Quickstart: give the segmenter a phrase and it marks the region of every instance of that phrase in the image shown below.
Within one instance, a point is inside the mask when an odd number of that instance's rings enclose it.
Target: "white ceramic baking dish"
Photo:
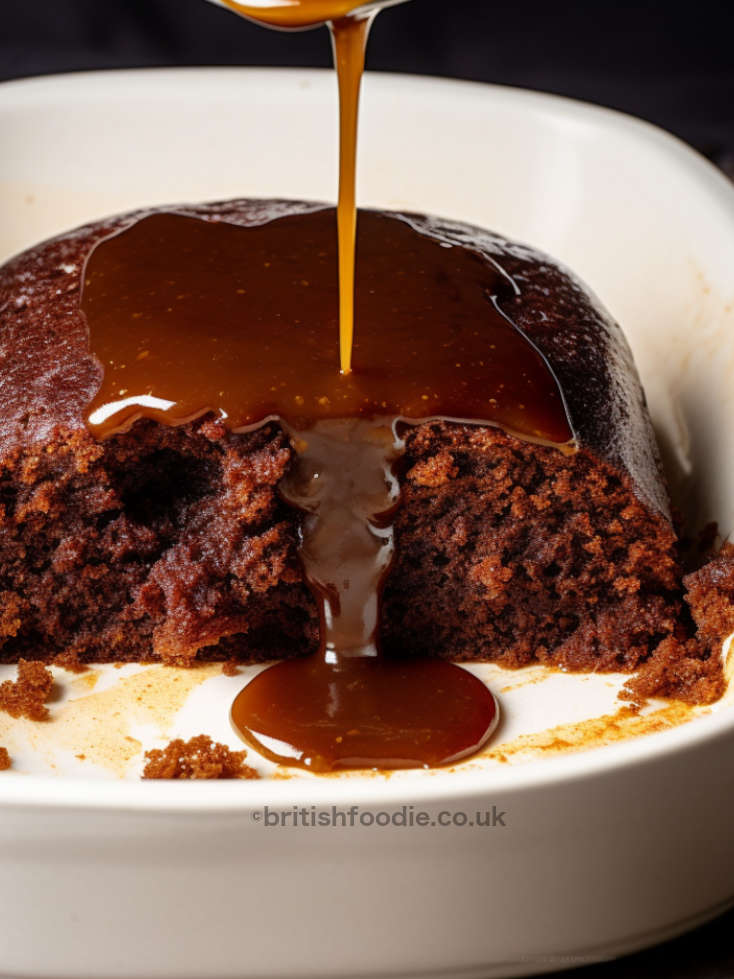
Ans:
[[[734,709],[728,698],[711,710],[688,712],[653,704],[650,720],[614,714],[619,678],[503,673],[490,666],[479,670],[502,691],[506,717],[496,743],[509,748],[451,771],[329,778],[268,776],[257,783],[140,783],[140,750],[175,733],[207,732],[237,744],[226,723],[227,700],[243,679],[206,675],[176,700],[157,675],[148,697],[167,701],[169,710],[121,721],[129,702],[84,698],[143,682],[129,671],[103,670],[94,694],[63,678],[64,700],[52,706],[54,723],[16,728],[13,772],[0,774],[0,975],[230,979],[237,977],[491,977],[547,971],[629,951],[676,933],[715,913],[734,899],[734,838],[729,830],[734,799]],[[372,75],[365,82],[360,182],[362,203],[430,211],[491,227],[552,252],[584,277],[624,326],[635,352],[678,499],[695,524],[714,517],[725,533],[734,528],[734,189],[711,166],[675,139],[641,122],[604,110],[531,93],[433,79]],[[9,83],[0,87],[0,259],[55,232],[110,212],[146,205],[251,195],[332,199],[336,181],[335,90],[331,74],[305,71],[190,70],[88,74]],[[272,812],[324,812],[336,826],[270,825]],[[135,736],[124,758],[104,732],[112,725],[119,741]],[[420,811],[426,826],[394,825]],[[468,825],[490,812],[495,826]]]

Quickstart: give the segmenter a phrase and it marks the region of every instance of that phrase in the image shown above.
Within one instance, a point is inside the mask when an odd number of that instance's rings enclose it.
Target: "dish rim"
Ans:
[[[711,713],[674,728],[622,742],[552,758],[543,758],[489,772],[466,770],[415,772],[394,780],[378,773],[238,782],[158,782],[23,774],[11,771],[0,775],[0,805],[178,812],[252,812],[266,805],[285,807],[296,805],[399,805],[411,801],[429,805],[481,796],[528,792],[542,786],[567,784],[581,779],[609,775],[734,737],[734,705],[720,704]],[[418,75],[368,72],[371,94],[394,97],[397,85],[407,94],[424,95],[438,87],[460,99],[493,99],[516,111],[540,113],[557,121],[582,123],[606,133],[620,132],[656,150],[710,193],[718,206],[730,217],[734,243],[734,185],[717,168],[679,138],[650,123],[618,111],[565,97],[500,85]],[[224,86],[225,75],[260,83],[266,78],[271,91],[286,83],[290,88],[296,75],[314,87],[333,87],[333,74],[328,69],[208,67],[127,69],[76,72],[16,79],[0,83],[0,112],[71,98],[77,89],[85,100],[106,98],[117,88],[122,95],[142,86],[150,93],[151,84],[184,100],[185,92],[180,83],[196,77],[198,97],[206,96],[199,86],[208,84],[224,98],[240,97],[241,89]]]

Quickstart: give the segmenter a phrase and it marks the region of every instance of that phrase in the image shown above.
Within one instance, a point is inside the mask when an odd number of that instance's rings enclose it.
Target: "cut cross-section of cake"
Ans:
[[[297,556],[300,514],[282,500],[277,487],[292,463],[293,449],[276,419],[248,432],[233,432],[211,411],[176,427],[145,418],[101,441],[87,427],[88,408],[98,391],[105,366],[96,358],[80,303],[84,264],[100,240],[154,212],[146,211],[92,224],[32,248],[0,268],[0,662],[47,659],[70,651],[84,661],[155,660],[186,665],[197,659],[257,661],[308,654],[317,645],[318,615]],[[412,215],[381,215],[383,220],[472,255],[514,283],[501,309],[544,356],[560,386],[575,441],[575,452],[529,441],[494,426],[437,420],[410,425],[398,471],[403,501],[395,517],[396,555],[385,587],[381,642],[386,653],[494,661],[513,667],[539,662],[573,670],[640,671],[637,689],[706,702],[723,690],[720,630],[703,629],[700,642],[689,614],[666,486],[645,399],[628,345],[617,325],[578,279],[543,255],[474,227]],[[320,204],[242,200],[175,210],[204,221],[253,227],[299,214],[306,219],[332,214]],[[315,244],[336,270],[336,232]]]

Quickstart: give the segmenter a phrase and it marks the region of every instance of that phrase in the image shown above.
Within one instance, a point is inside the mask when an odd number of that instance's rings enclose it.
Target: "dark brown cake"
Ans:
[[[288,442],[275,423],[246,435],[234,435],[209,417],[175,429],[141,421],[128,432],[98,444],[84,427],[85,409],[98,388],[102,369],[90,350],[87,327],[78,307],[82,264],[97,241],[141,216],[128,215],[77,230],[32,249],[0,268],[0,349],[3,401],[0,416],[0,661],[74,654],[83,661],[144,660],[189,664],[195,657],[247,661],[306,654],[316,644],[317,614],[296,558],[297,514],[282,502],[275,490],[292,457]],[[719,654],[724,615],[710,629],[697,617],[703,641],[697,641],[685,606],[676,540],[661,466],[639,379],[622,332],[579,282],[544,256],[475,228],[421,217],[394,215],[422,233],[471,249],[509,273],[521,289],[503,308],[546,356],[560,383],[580,450],[571,455],[519,440],[493,428],[435,422],[409,431],[402,483],[405,502],[396,519],[397,559],[385,592],[384,643],[387,652],[497,661],[514,666],[539,661],[579,670],[635,670],[643,666],[644,690],[710,701],[723,690]],[[239,201],[178,210],[201,218],[252,226],[282,215],[320,210],[321,204]],[[705,576],[691,583],[705,589]]]

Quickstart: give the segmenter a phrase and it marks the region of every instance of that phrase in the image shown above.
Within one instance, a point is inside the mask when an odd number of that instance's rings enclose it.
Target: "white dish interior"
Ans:
[[[361,132],[360,199],[364,205],[423,210],[484,225],[548,251],[580,274],[621,322],[634,349],[675,491],[693,526],[715,518],[726,535],[734,526],[734,460],[727,450],[734,413],[734,283],[734,190],[709,165],[674,139],[646,125],[616,114],[540,95],[426,79],[366,77]],[[64,229],[107,214],[144,205],[259,195],[333,199],[336,185],[335,83],[329,72],[205,70],[194,72],[137,72],[28,81],[3,86],[0,119],[6,151],[0,161],[0,258]],[[100,692],[135,671],[103,669],[92,703],[114,703],[130,720],[114,760],[108,752],[73,751],[74,738],[102,741],[101,735],[83,735],[85,706],[76,722],[62,698],[51,710],[66,725],[10,725],[0,720],[0,741],[11,748],[18,772],[106,778],[127,774],[136,782],[143,750],[173,736],[206,732],[237,747],[227,719],[228,703],[245,678],[209,677],[195,688],[183,708],[141,718],[122,696],[100,701]],[[536,669],[514,673],[483,665],[475,669],[501,693],[504,721],[492,749],[519,737],[616,713],[623,676],[564,676]],[[552,763],[573,771],[579,755],[530,749],[511,753],[511,766],[493,756],[461,767],[461,778],[479,779],[491,768],[493,780],[521,761],[528,779]],[[734,719],[725,703],[694,713],[702,731]],[[90,695],[89,688],[59,671],[64,699]],[[459,772],[432,774],[430,784],[451,782]],[[426,779],[422,773],[400,773],[391,783]],[[619,738],[589,736],[587,747]],[[0,793],[8,791],[12,776],[3,777]],[[138,741],[137,755],[131,752],[126,737]],[[663,745],[665,733],[646,737]]]

